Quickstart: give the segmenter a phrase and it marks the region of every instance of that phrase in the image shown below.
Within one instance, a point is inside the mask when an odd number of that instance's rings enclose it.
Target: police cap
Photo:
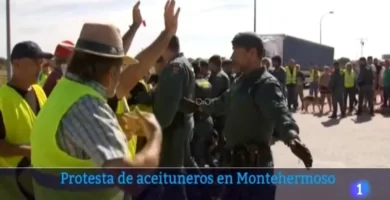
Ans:
[[[235,35],[235,36],[232,41],[232,45],[235,47],[254,48],[263,48],[263,44],[262,40],[258,34],[251,32],[242,32]]]
[[[232,42],[233,47],[240,48],[240,47],[243,48],[250,49],[255,48],[261,57],[264,51],[264,48],[262,40],[260,37],[260,36],[253,32],[242,32],[237,34],[236,34],[233,39]]]

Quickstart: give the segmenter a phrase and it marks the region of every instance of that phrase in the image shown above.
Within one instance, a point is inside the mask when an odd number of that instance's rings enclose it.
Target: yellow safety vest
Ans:
[[[40,79],[38,81],[38,86],[39,84],[42,88],[43,87],[48,77],[48,75],[42,73],[40,76]]]
[[[3,117],[3,121],[5,126],[6,134],[5,141],[11,144],[18,145],[30,145],[30,136],[31,130],[36,119],[35,113],[31,109],[27,102],[14,89],[10,87],[5,83],[0,89],[0,109]],[[0,167],[17,167],[23,156],[15,156],[13,157],[0,157]],[[38,85],[33,85],[32,87],[37,97],[40,108],[42,108],[47,99],[45,94],[42,88]]]
[[[131,136],[133,137],[129,140],[128,140],[127,144],[129,149],[132,156],[134,157],[136,153],[137,141],[137,136]],[[123,99],[119,101],[118,104],[116,112],[116,114],[123,114],[125,109],[123,108],[125,108],[125,104],[127,104],[127,101],[124,99]]]
[[[297,72],[295,68],[294,67],[293,72],[291,72],[290,67],[287,66],[285,69],[286,71],[286,84],[296,84],[296,82]]]
[[[311,70],[311,71],[310,75],[309,80],[311,84],[314,80],[314,70]],[[321,74],[318,70],[317,72],[317,80],[319,83],[319,79]]]
[[[107,200],[122,200],[125,194],[118,188],[114,186],[109,186],[102,188],[73,188],[72,190],[57,188],[43,180],[42,176],[49,177],[59,181],[61,176],[61,170],[44,170],[39,168],[57,167],[66,169],[73,168],[96,168],[95,164],[89,159],[79,159],[71,156],[60,149],[57,144],[56,139],[57,130],[62,118],[69,108],[81,98],[86,95],[91,95],[105,103],[107,100],[91,87],[72,81],[66,78],[62,78],[53,90],[45,105],[41,110],[36,120],[31,133],[32,164],[35,169],[35,174],[41,174],[41,176],[34,176],[34,190],[35,198],[41,200],[66,200],[71,199],[76,200],[80,199]],[[85,169],[72,169],[69,173],[83,174]]]
[[[350,71],[352,72],[348,72],[346,69],[344,72],[344,84],[345,88],[350,88],[354,87],[355,83],[355,74],[353,70]]]

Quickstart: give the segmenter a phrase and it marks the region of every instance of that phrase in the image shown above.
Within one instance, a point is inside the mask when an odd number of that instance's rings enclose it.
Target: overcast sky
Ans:
[[[335,14],[324,17],[323,24],[323,43],[335,47],[335,57],[346,56],[352,58],[360,57],[360,47],[358,38],[368,38],[364,50],[364,55],[380,56],[384,53],[390,53],[390,37],[388,3],[384,0],[357,0],[353,1],[345,0],[282,0],[262,1],[258,0],[257,31],[262,34],[275,33],[283,33],[313,41],[319,42],[319,23],[322,15],[333,10]],[[52,52],[58,42],[66,39],[75,41],[84,22],[91,22],[112,23],[118,26],[124,33],[131,22],[131,13],[134,0],[13,0],[11,4],[12,32],[11,31],[12,45],[23,40],[33,40],[40,44],[44,50]],[[177,0],[177,3],[182,9],[178,34],[182,44],[182,48],[186,55],[194,57],[208,57],[215,53],[230,57],[231,51],[231,40],[237,32],[253,30],[253,0]],[[129,54],[135,54],[152,41],[163,28],[163,12],[164,0],[142,0],[141,9],[143,16],[146,21],[147,27],[142,27],[137,34],[135,41]],[[0,57],[6,57],[6,44],[5,17],[0,17]],[[5,16],[5,1],[1,1],[0,14]]]

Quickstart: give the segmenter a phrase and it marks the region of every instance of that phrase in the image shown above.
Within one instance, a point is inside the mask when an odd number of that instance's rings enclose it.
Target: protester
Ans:
[[[276,56],[272,57],[272,67],[275,68],[271,71],[271,74],[275,76],[279,82],[282,88],[283,93],[285,94],[286,92],[286,73],[285,69],[281,66],[282,64],[282,60],[280,56]]]
[[[389,105],[390,95],[390,60],[386,59],[384,64],[383,77],[382,81],[383,83],[383,94],[384,98],[382,107],[387,108],[390,104]]]
[[[356,99],[356,75],[353,69],[352,70],[352,65],[349,61],[346,65],[346,68],[343,73],[344,73],[344,102],[345,110],[347,107],[347,101],[349,98],[349,106],[348,113],[352,113],[353,110],[355,105],[357,104]]]
[[[12,76],[8,83],[1,86],[0,93],[0,167],[7,168],[12,168],[8,176],[3,176],[0,180],[0,192],[2,199],[29,199],[34,198],[32,190],[32,181],[30,171],[27,171],[25,167],[30,167],[31,163],[30,158],[31,152],[30,141],[32,125],[36,121],[36,117],[46,101],[46,95],[40,86],[36,84],[38,75],[39,75],[43,59],[51,59],[52,54],[43,52],[36,42],[29,41],[25,41],[16,44],[12,50],[11,55],[12,70],[13,70]]]
[[[305,77],[301,70],[301,66],[298,64],[296,64],[296,72],[297,76],[296,81],[296,87],[297,95],[299,98],[301,102],[301,106],[303,106],[303,101],[304,95],[303,93],[305,81]]]
[[[297,96],[298,98],[297,89],[297,75],[296,64],[294,59],[291,59],[289,62],[288,66],[285,68],[286,74],[286,81],[287,97],[287,101],[288,109],[291,110],[296,111],[298,107]]]
[[[333,67],[334,70],[331,75],[329,83],[329,89],[331,90],[333,113],[328,117],[333,119],[338,117],[337,116],[338,106],[340,107],[341,115],[342,118],[346,117],[344,99],[344,75],[340,68],[339,64],[338,62],[334,62]]]
[[[34,127],[31,138],[32,148],[32,165],[37,168],[46,167],[96,167],[100,168],[115,167],[121,168],[136,167],[155,167],[159,165],[160,147],[162,138],[160,128],[155,118],[150,114],[137,114],[143,125],[143,133],[148,140],[143,150],[137,153],[132,159],[126,143],[128,139],[122,131],[114,112],[105,102],[107,98],[116,95],[121,100],[147,72],[160,56],[177,30],[177,12],[174,11],[175,1],[167,1],[164,14],[165,28],[154,42],[137,55],[138,62],[124,54],[123,42],[117,28],[112,25],[85,23],[75,46],[74,52],[65,76],[56,86]],[[55,190],[55,193],[51,193],[53,185],[44,185],[48,182],[37,179],[34,189],[40,191],[37,199],[71,199],[76,197],[80,199],[87,199],[92,196],[96,199],[110,199],[123,198],[124,194],[116,187],[101,189],[68,192],[64,190]],[[135,66],[126,68],[120,73],[122,64]],[[47,171],[37,170],[43,176],[48,176]],[[54,109],[61,112],[52,112]],[[94,48],[99,46],[104,48]]]
[[[375,80],[374,73],[372,68],[367,62],[366,58],[362,57],[359,60],[360,67],[360,71],[359,75],[357,79],[357,84],[359,88],[358,107],[356,114],[357,115],[361,115],[363,111],[363,105],[364,101],[368,101],[370,115],[374,115],[374,106],[373,97]]]
[[[317,67],[316,66],[312,69],[310,70],[309,83],[309,93],[310,95],[316,97],[314,98],[318,98],[319,86],[319,81],[321,74]]]
[[[375,82],[374,99],[374,104],[378,103],[377,102],[377,97],[379,96],[381,97],[381,101],[383,101],[382,94],[381,96],[382,90],[380,81],[380,75],[382,70],[382,66],[377,58],[376,57],[373,61],[372,65],[374,66],[375,72],[374,76],[375,78]]]
[[[38,84],[42,87],[43,87],[47,79],[47,78],[53,70],[52,64],[53,64],[51,59],[45,59],[42,63],[41,67],[41,71],[38,77]]]
[[[63,76],[63,72],[66,71],[68,61],[72,54],[72,50],[68,47],[73,46],[73,43],[71,41],[66,40],[61,42],[61,43],[57,45],[54,54],[54,63],[53,70],[47,78],[44,85],[43,84],[43,89],[45,92],[48,97],[57,83],[59,79]]]
[[[328,107],[330,112],[332,112],[332,104],[331,91],[329,88],[329,84],[331,77],[331,69],[327,66],[325,66],[322,74],[320,78],[320,88],[319,86],[320,92],[320,106],[321,104],[320,115],[324,114],[323,113],[324,105],[325,103],[325,99],[328,103]]]

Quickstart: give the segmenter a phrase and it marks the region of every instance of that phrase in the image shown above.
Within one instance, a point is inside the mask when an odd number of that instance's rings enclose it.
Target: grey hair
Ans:
[[[269,61],[267,62],[272,63],[272,60],[268,57],[264,57],[262,58],[262,62],[265,61]]]

